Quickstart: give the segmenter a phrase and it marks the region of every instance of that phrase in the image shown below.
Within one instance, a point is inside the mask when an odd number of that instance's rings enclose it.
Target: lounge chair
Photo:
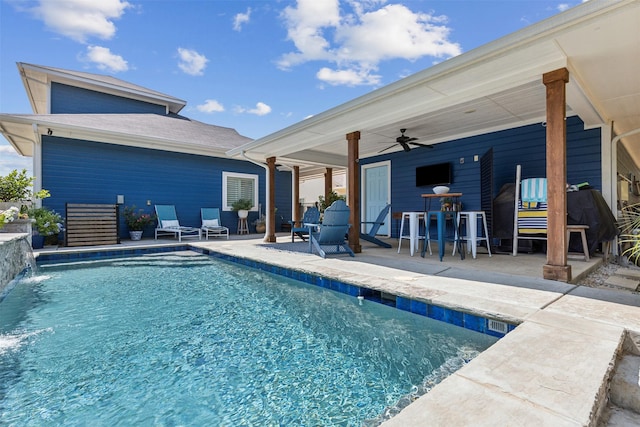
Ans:
[[[180,243],[184,234],[185,237],[198,237],[201,241],[201,232],[199,228],[185,226],[181,226],[177,217],[174,205],[155,205],[155,209],[157,217],[158,224],[155,230],[155,239],[157,240],[159,233],[166,234],[173,234],[174,237],[178,237]]]
[[[306,242],[305,236],[308,236],[310,227],[304,224],[319,224],[320,220],[320,211],[315,207],[310,207],[304,214],[300,226],[296,227],[294,221],[290,221],[291,227],[291,239],[293,243],[296,235]]]
[[[371,228],[368,233],[364,233],[360,232],[360,239],[367,241],[386,248],[391,248],[392,245],[383,241],[379,240],[376,236],[379,229],[384,223],[385,220],[388,215],[391,208],[391,204],[387,204],[381,211],[375,221],[367,222],[361,222],[361,224],[373,224]]]
[[[226,234],[226,238],[229,239],[229,229],[221,224],[220,212],[219,208],[201,208],[201,217],[202,223],[201,228],[201,232],[205,234],[205,239],[208,240],[209,236],[216,237],[224,237]]]
[[[309,228],[310,253],[315,249],[322,258],[326,258],[326,254],[333,254],[348,253],[351,257],[355,256],[345,239],[350,226],[349,221],[350,211],[343,200],[338,200],[325,210],[323,220],[318,232],[313,232],[313,227]]]

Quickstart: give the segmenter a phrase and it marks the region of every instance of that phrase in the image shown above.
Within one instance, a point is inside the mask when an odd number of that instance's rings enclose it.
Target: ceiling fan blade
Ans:
[[[394,147],[396,145],[392,145],[380,151],[378,151],[378,155],[379,154],[388,150]]]
[[[413,145],[427,148],[432,149],[434,148],[433,145],[423,144],[422,143],[410,142],[409,144]]]
[[[409,152],[411,149],[407,143],[405,142],[399,142],[399,143],[402,147],[405,152]]]
[[[412,137],[408,139],[404,142],[410,142],[418,140],[420,138],[414,137]]]

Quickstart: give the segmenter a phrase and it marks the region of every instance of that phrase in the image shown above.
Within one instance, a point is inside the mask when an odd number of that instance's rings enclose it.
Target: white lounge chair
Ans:
[[[201,232],[200,228],[185,226],[181,226],[177,217],[174,205],[155,205],[155,209],[157,217],[158,224],[155,230],[155,239],[157,240],[159,233],[164,234],[173,234],[173,236],[178,238],[180,243],[183,237],[198,237],[201,241]]]
[[[201,218],[202,222],[201,229],[202,233],[204,233],[206,239],[208,240],[209,236],[216,237],[224,237],[226,234],[226,238],[229,239],[229,229],[221,224],[220,212],[219,208],[201,208]]]

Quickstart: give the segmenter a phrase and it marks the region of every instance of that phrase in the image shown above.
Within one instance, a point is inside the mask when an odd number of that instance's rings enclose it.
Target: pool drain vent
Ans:
[[[488,329],[491,331],[506,334],[508,330],[508,326],[507,323],[490,319],[488,319]]]

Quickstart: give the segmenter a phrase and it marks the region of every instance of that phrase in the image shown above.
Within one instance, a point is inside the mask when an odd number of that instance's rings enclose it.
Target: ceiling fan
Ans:
[[[404,129],[400,129],[401,134],[402,135],[396,138],[396,143],[400,145],[405,152],[409,152],[412,148],[408,145],[422,146],[421,147],[433,148],[432,145],[423,144],[415,142],[419,139],[414,137],[409,137],[404,134],[407,129],[402,128]],[[394,147],[395,146],[390,146],[378,152],[381,153],[385,151]]]

